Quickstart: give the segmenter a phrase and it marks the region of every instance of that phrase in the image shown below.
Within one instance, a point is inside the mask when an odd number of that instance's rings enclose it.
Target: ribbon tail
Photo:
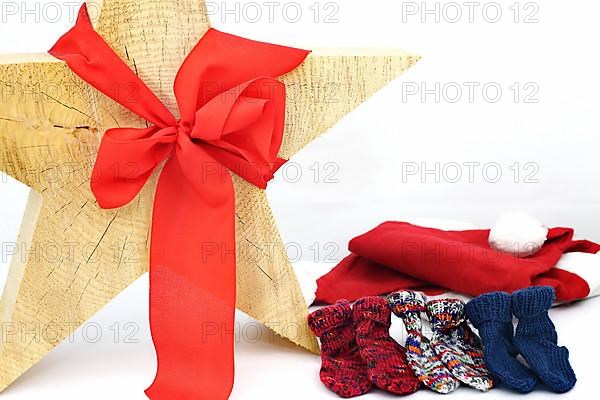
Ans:
[[[235,223],[235,195],[230,173],[207,175],[203,183],[211,189],[201,194],[188,180],[182,178],[184,173],[176,160],[172,159],[165,164],[158,185],[155,199],[150,256],[150,326],[157,355],[158,369],[154,382],[145,392],[151,400],[195,400],[200,399],[223,400],[228,399],[233,387],[234,371],[234,341],[236,286]]]

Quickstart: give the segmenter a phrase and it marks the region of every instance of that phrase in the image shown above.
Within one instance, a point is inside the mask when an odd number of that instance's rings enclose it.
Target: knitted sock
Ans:
[[[434,351],[454,376],[463,383],[481,391],[487,391],[493,387],[493,381],[483,359],[483,352],[479,339],[465,321],[465,304],[459,299],[447,299],[445,300],[434,300],[427,303],[427,311],[433,332],[431,344]]]
[[[537,381],[534,373],[516,359],[516,352],[512,343],[514,335],[510,307],[510,297],[507,293],[497,292],[483,295],[471,300],[466,307],[466,313],[472,323],[479,331],[484,349],[484,359],[488,368],[497,379],[515,391],[522,393],[529,393],[535,388]]]
[[[395,314],[403,320],[408,334],[406,344],[406,349],[407,359],[410,366],[419,380],[430,389],[440,393],[450,393],[460,386],[460,382],[456,380],[434,352],[430,345],[428,340],[423,336],[422,331],[421,312],[425,311],[425,303],[424,298],[421,294],[409,291],[402,291],[389,295],[388,300],[389,304]]]
[[[356,339],[361,356],[367,363],[369,370],[369,376],[373,384],[380,388],[389,392],[401,395],[415,393],[420,387],[420,383],[407,363],[405,350],[390,336],[389,331],[391,324],[391,312],[385,298],[379,297],[368,297],[358,301],[354,306],[354,320],[356,331]]]
[[[308,320],[309,325],[314,334],[320,338],[322,365],[320,372],[320,378],[325,386],[340,396],[346,398],[354,397],[367,393],[372,385],[369,378],[367,365],[362,359],[359,353],[352,324],[352,313],[349,302],[343,300],[334,305],[320,309],[309,315]]]
[[[554,325],[547,314],[555,298],[554,288],[549,287],[533,287],[516,292],[512,296],[512,309],[514,314],[519,320],[514,341],[516,347],[543,382],[556,392],[563,393],[572,389],[575,385],[577,380],[574,372],[569,362],[569,352],[567,348],[557,346],[557,333]]]

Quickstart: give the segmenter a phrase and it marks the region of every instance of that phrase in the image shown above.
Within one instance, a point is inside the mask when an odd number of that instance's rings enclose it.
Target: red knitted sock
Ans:
[[[340,396],[347,398],[358,396],[367,393],[372,386],[368,373],[367,365],[360,356],[356,342],[352,321],[352,313],[349,302],[343,300],[332,306],[326,307],[316,311],[309,315],[308,320],[309,325],[314,334],[320,338],[322,365],[320,373],[321,380],[325,386]]]
[[[362,357],[367,363],[369,370],[369,377],[376,386],[391,393],[403,395],[413,393],[420,388],[420,383],[407,363],[405,350],[390,336],[389,331],[391,324],[391,312],[385,299],[381,297],[367,297],[356,302],[354,306],[354,320],[356,331],[356,340]]]

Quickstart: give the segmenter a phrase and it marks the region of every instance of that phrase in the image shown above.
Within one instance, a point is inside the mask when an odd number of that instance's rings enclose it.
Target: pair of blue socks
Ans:
[[[512,296],[503,292],[485,294],[468,303],[466,309],[467,315],[479,332],[484,348],[485,361],[492,374],[501,382],[516,392],[529,393],[534,389],[539,379],[555,392],[563,393],[572,389],[576,382],[576,376],[569,362],[569,351],[564,347],[559,347],[555,326],[549,318],[548,312],[555,299],[554,289],[550,287],[532,287],[514,293]],[[516,359],[518,354],[522,355],[529,365],[530,369]],[[519,320],[515,333],[513,327],[513,313]]]

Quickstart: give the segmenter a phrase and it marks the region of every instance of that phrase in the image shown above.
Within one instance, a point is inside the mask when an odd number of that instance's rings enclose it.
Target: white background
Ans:
[[[600,176],[598,172],[600,57],[597,50],[599,3],[593,0],[476,2],[472,16],[464,3],[438,2],[438,13],[424,15],[422,2],[382,0],[311,0],[281,1],[270,22],[266,2],[225,0],[213,3],[213,24],[222,30],[256,39],[311,48],[323,46],[363,46],[399,48],[422,55],[423,60],[294,158],[290,168],[284,170],[267,190],[285,240],[296,251],[290,256],[306,270],[322,271],[344,256],[348,239],[387,219],[439,218],[468,221],[482,227],[490,226],[501,212],[522,208],[548,225],[574,226],[581,237],[600,241]],[[152,381],[155,364],[147,323],[147,278],[143,278],[102,311],[93,322],[33,368],[3,394],[6,399],[39,399],[51,396],[94,399],[144,399],[142,390]],[[237,383],[232,399],[333,398],[318,382],[319,359],[278,340],[271,340],[266,330],[255,344],[256,324],[240,315],[241,333],[237,351]],[[0,53],[43,52],[74,22],[69,17],[70,1],[0,1]],[[574,366],[580,380],[577,388],[563,398],[578,399],[595,392],[597,361],[600,351],[593,343],[599,300],[593,300],[552,311],[562,343],[570,347]],[[0,183],[0,243],[15,241],[28,190],[2,176]],[[435,170],[439,162],[439,173],[404,176],[409,168]],[[460,389],[453,398],[479,395],[472,390]],[[0,267],[5,274],[9,265],[3,253]],[[135,344],[124,339],[136,327]],[[392,331],[400,340],[402,327],[397,323]],[[532,394],[532,398],[551,397],[543,391]],[[476,163],[472,178],[465,163]],[[509,392],[495,390],[494,397],[509,396]],[[365,398],[387,398],[380,391]],[[257,3],[264,16],[255,21]],[[296,10],[303,12],[299,22],[293,22]],[[434,394],[423,391],[413,398],[423,398]],[[436,1],[426,1],[428,10],[435,9]],[[60,19],[56,15],[52,3],[61,7]],[[503,12],[498,22],[492,23],[499,8]],[[293,178],[298,169],[303,173],[298,182]],[[100,342],[94,343],[98,329],[102,332]],[[456,87],[462,88],[462,98],[457,99]],[[238,12],[223,14],[223,7],[233,10]],[[464,15],[455,22],[457,9]],[[475,87],[471,100],[468,85]],[[495,88],[503,90],[497,99]]]

